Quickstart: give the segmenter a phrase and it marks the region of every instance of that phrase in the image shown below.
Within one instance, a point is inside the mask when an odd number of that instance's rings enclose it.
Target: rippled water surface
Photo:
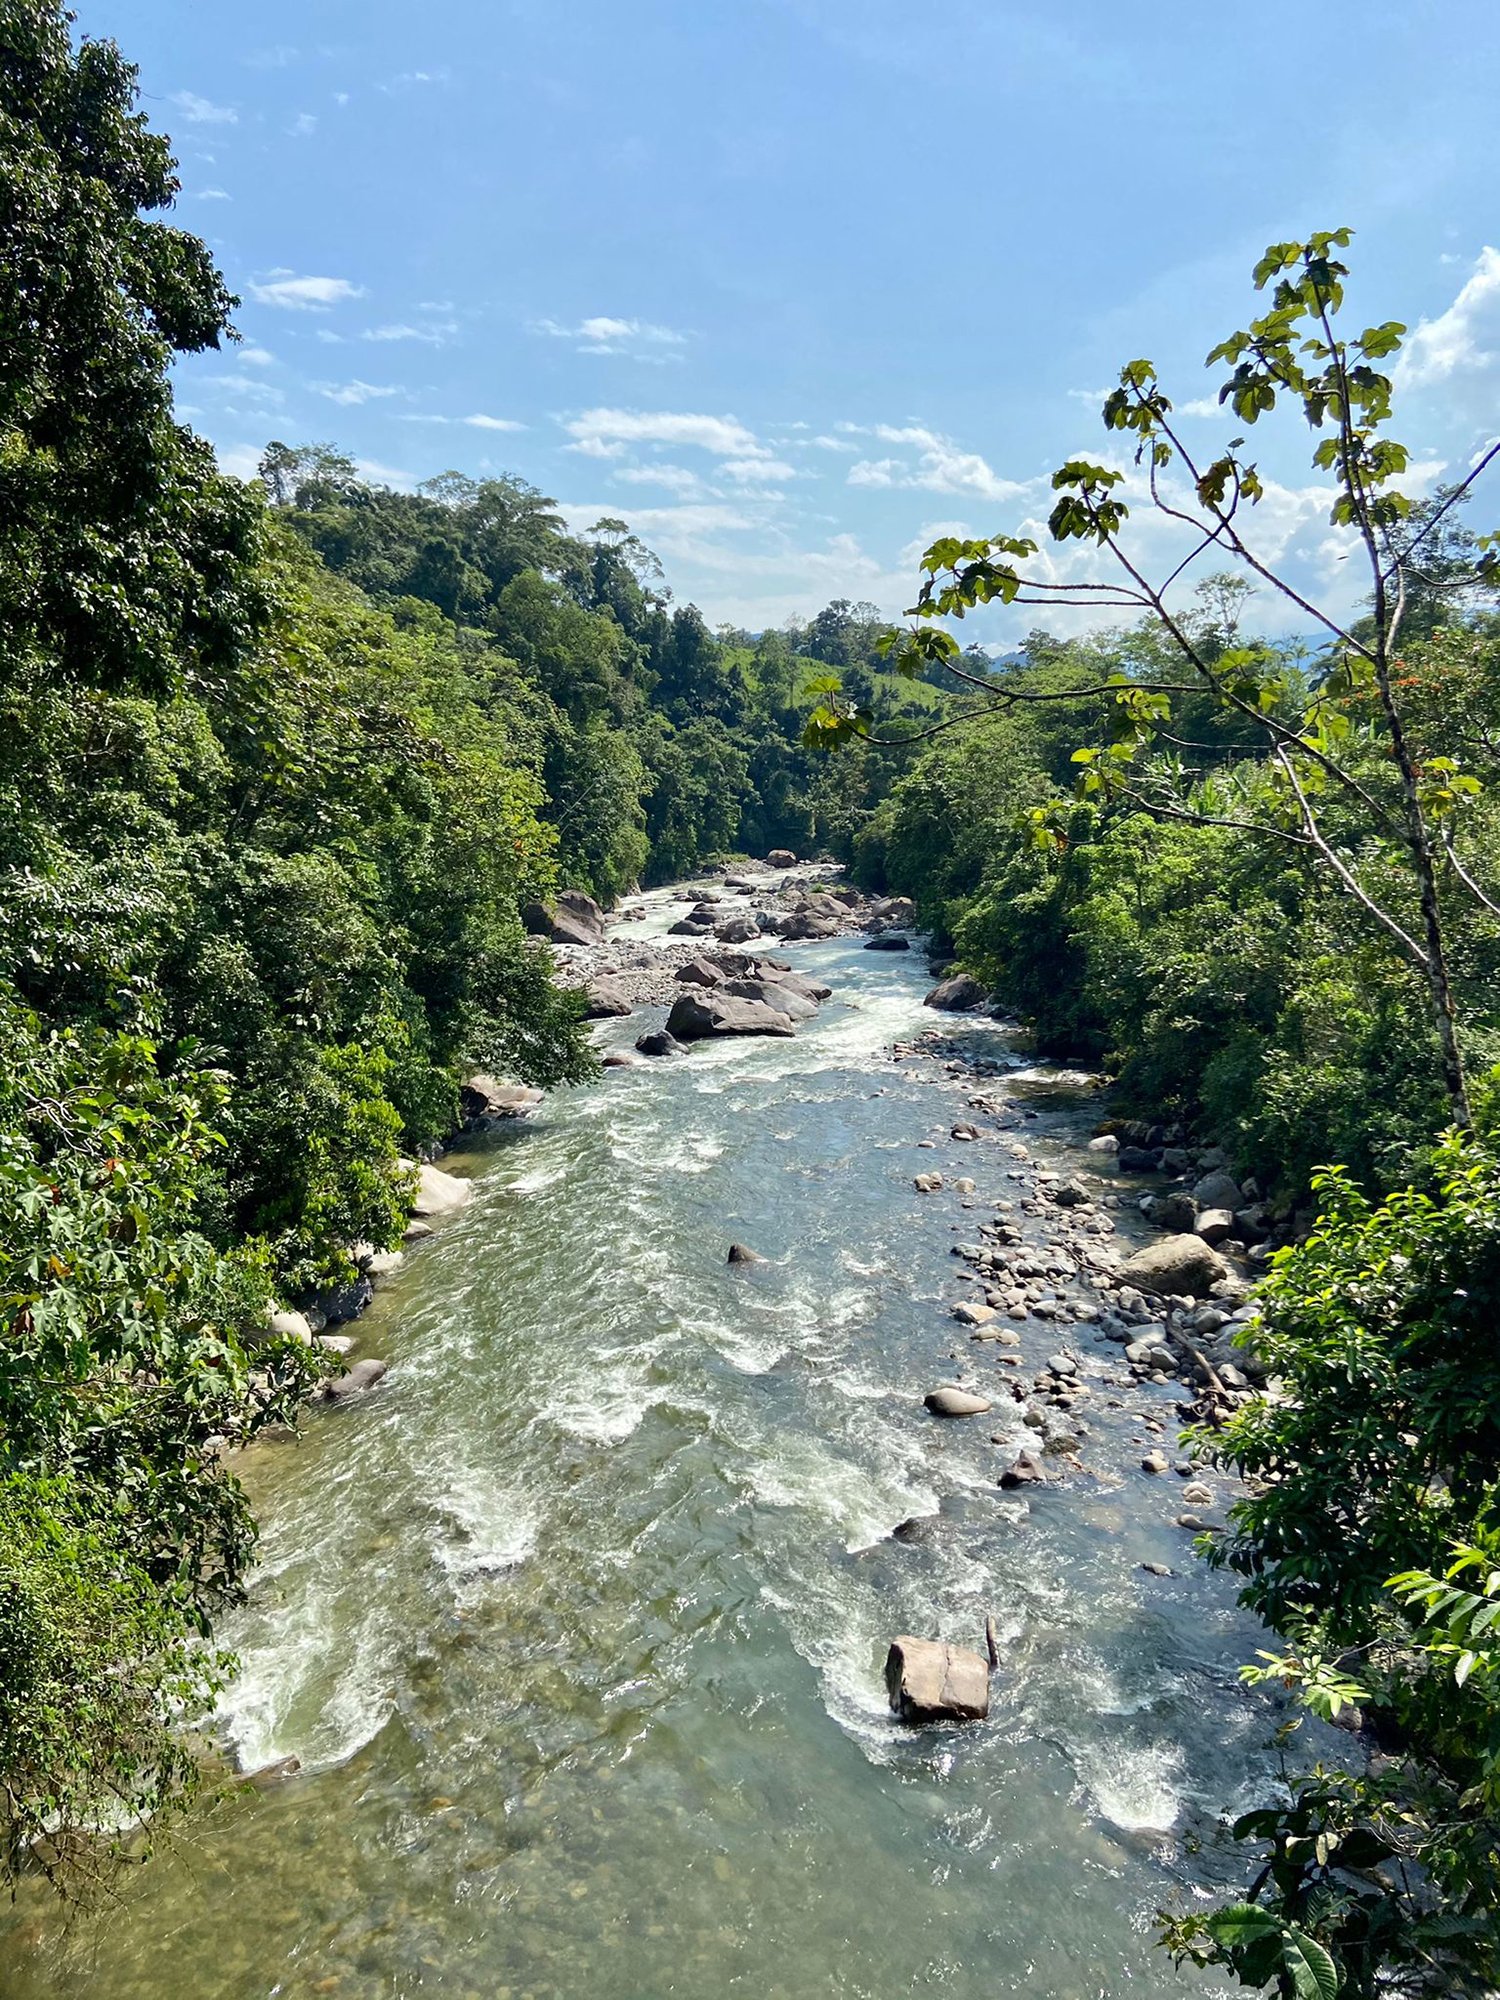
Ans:
[[[1152,1917],[1218,1868],[1214,1823],[1261,1775],[1268,1722],[1234,1683],[1258,1636],[1171,1523],[1181,1487],[1134,1474],[1128,1413],[1090,1415],[1092,1476],[1012,1501],[994,1481],[1025,1433],[1013,1415],[943,1426],[922,1412],[921,1393],[961,1365],[993,1378],[996,1352],[954,1338],[956,1196],[916,1197],[910,1176],[932,1165],[976,1175],[981,1199],[1012,1193],[1009,1141],[960,1147],[945,1136],[963,1095],[890,1063],[890,1043],[925,1023],[917,965],[841,943],[798,950],[836,995],[795,1040],[726,1043],[553,1098],[534,1122],[446,1165],[477,1178],[476,1200],[416,1255],[355,1331],[394,1366],[380,1391],[257,1453],[248,1474],[265,1523],[262,1567],[229,1636],[244,1664],[223,1718],[246,1768],[296,1754],[303,1775],[211,1806],[127,1882],[118,1908],[61,1938],[36,1900],[22,1899],[0,1985],[14,2000],[436,1995],[656,2000],[656,1996],[1081,1996],[1204,1992],[1151,1945]],[[1005,1651],[990,1722],[964,1730],[904,1732],[888,1717],[880,1672],[889,1637],[907,1631],[980,1643],[993,1612]],[[1044,1096],[1025,1136],[1043,1153],[1079,1130],[1080,1112]],[[768,1265],[726,1268],[731,1238],[756,1246]],[[903,1519],[937,1514],[923,1540],[890,1540]],[[1039,1364],[1062,1337],[1033,1330],[1023,1351]],[[1109,1359],[1084,1327],[1074,1351]],[[962,1030],[1003,1050],[998,1029]]]

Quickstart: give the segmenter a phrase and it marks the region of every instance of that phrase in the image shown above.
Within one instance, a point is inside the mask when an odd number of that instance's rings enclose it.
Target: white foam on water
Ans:
[[[746,1476],[759,1504],[805,1511],[834,1528],[850,1553],[866,1548],[885,1538],[902,1519],[936,1510],[938,1497],[929,1487],[871,1467],[842,1454],[820,1439],[782,1432],[751,1459]]]
[[[560,1165],[556,1167],[537,1167],[513,1180],[501,1184],[504,1191],[512,1194],[531,1195],[544,1192],[565,1178],[567,1170],[565,1166]]]
[[[294,1754],[309,1772],[345,1763],[378,1734],[394,1710],[399,1637],[373,1612],[374,1599],[367,1601],[365,1615],[351,1621],[340,1608],[338,1584],[322,1584],[310,1565],[276,1618],[273,1630],[263,1642],[246,1641],[227,1630],[226,1643],[237,1648],[241,1670],[221,1701],[215,1720],[235,1746],[241,1769],[254,1770]]]
[[[706,1322],[694,1321],[694,1330],[709,1342],[718,1353],[742,1374],[759,1375],[768,1373],[790,1350],[788,1341],[778,1333],[757,1334],[743,1327],[731,1327],[720,1322]]]
[[[531,1503],[522,1495],[496,1480],[494,1473],[470,1467],[449,1470],[445,1489],[434,1496],[433,1504],[451,1531],[438,1540],[433,1553],[462,1599],[474,1589],[515,1568],[535,1552],[541,1524]]]
[[[1181,1746],[1171,1741],[1135,1746],[1113,1737],[1109,1742],[1073,1751],[1073,1762],[1100,1815],[1123,1832],[1169,1832],[1176,1823],[1183,1806],[1185,1760]]]

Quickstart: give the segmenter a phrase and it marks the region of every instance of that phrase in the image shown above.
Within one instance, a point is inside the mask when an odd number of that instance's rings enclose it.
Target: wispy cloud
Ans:
[[[844,454],[853,454],[859,448],[847,439],[842,439],[824,434],[819,434],[812,437],[809,442],[815,447],[827,451]]]
[[[209,187],[194,192],[190,198],[202,201],[230,201],[232,198],[228,192],[218,187]]]
[[[771,458],[739,458],[726,460],[719,468],[720,475],[742,485],[759,484],[799,477],[797,468],[782,460]]]
[[[244,364],[256,367],[268,367],[274,365],[276,358],[270,350],[260,345],[245,345],[236,350],[237,358]]]
[[[403,322],[386,324],[364,330],[361,337],[368,341],[385,343],[406,341],[438,346],[444,345],[458,333],[456,322],[447,321],[420,325]]]
[[[612,475],[615,480],[632,484],[658,486],[685,496],[703,492],[703,483],[699,475],[688,468],[668,463],[616,468]]]
[[[400,420],[408,422],[463,426],[493,432],[512,432],[524,430],[527,426],[520,421],[498,417],[484,413],[476,413],[459,417],[430,413],[402,413]]]
[[[691,446],[727,459],[768,459],[771,455],[750,430],[733,417],[689,413],[632,411],[608,407],[591,409],[565,421],[563,426],[573,442],[566,448],[594,458],[618,458],[632,444],[657,444],[674,447]]]
[[[264,281],[250,281],[249,291],[257,303],[281,309],[322,312],[339,303],[363,297],[363,289],[345,278],[313,275],[297,276],[286,270],[275,270]]]
[[[343,407],[358,407],[371,401],[405,394],[403,390],[391,385],[375,385],[356,379],[344,384],[315,383],[311,385],[316,393]]]
[[[883,442],[908,446],[918,453],[915,461],[890,457],[860,460],[848,470],[848,485],[869,488],[909,488],[948,493],[972,493],[993,501],[1012,499],[1028,491],[1028,483],[999,477],[980,454],[962,451],[953,441],[921,425],[910,424],[901,426],[875,425],[863,430],[856,425],[840,425],[842,431],[871,436]]]
[[[238,123],[238,111],[231,107],[219,105],[195,93],[185,90],[172,93],[171,101],[191,124],[231,125]]]
[[[533,333],[567,341],[579,352],[601,355],[619,355],[641,360],[661,361],[680,359],[675,351],[686,344],[688,336],[673,328],[639,319],[599,315],[586,318],[572,326],[549,318],[532,322]]]
[[[412,474],[405,470],[388,466],[378,461],[369,459],[356,459],[356,467],[362,478],[370,484],[390,486],[399,490],[410,490],[417,484]]]
[[[417,69],[399,74],[378,85],[379,89],[387,94],[425,86],[446,85],[450,80],[450,71],[445,67],[429,69]]]
[[[1411,335],[1397,365],[1396,378],[1402,386],[1416,388],[1444,381],[1456,374],[1487,367],[1497,358],[1486,342],[1500,337],[1500,250],[1486,245],[1451,306],[1433,320],[1423,320]]]
[[[318,120],[315,115],[305,111],[298,114],[287,129],[289,136],[300,137],[310,136],[317,131]]]

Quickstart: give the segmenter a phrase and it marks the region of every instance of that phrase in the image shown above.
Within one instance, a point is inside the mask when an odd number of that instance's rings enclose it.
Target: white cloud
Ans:
[[[512,432],[524,430],[527,425],[518,421],[481,413],[458,417],[429,413],[410,413],[402,416],[402,421],[464,426],[494,432]]]
[[[784,461],[772,458],[740,458],[726,460],[719,469],[722,476],[742,484],[768,482],[799,477],[797,469]]]
[[[199,95],[185,90],[173,93],[171,100],[190,123],[232,125],[238,123],[238,112],[231,107],[218,105]]]
[[[232,198],[227,191],[217,187],[209,187],[195,192],[190,198],[202,201],[230,201]]]
[[[844,454],[852,454],[858,449],[854,444],[846,440],[823,434],[817,434],[810,441],[813,446],[828,451]]]
[[[321,327],[315,330],[317,340],[325,344],[345,344],[345,337],[329,329]]]
[[[1444,381],[1456,374],[1490,366],[1496,358],[1494,351],[1483,344],[1487,339],[1500,338],[1500,250],[1486,245],[1452,305],[1435,319],[1423,321],[1410,336],[1395,371],[1397,381],[1404,387],[1416,388]]]
[[[258,477],[258,466],[264,447],[247,444],[239,444],[231,446],[215,446],[215,454],[220,470],[233,477],[249,481]]]
[[[281,390],[261,379],[236,373],[223,373],[203,377],[196,383],[199,390],[223,391],[232,394],[243,394],[281,400]]]
[[[737,459],[768,459],[771,455],[750,430],[733,417],[683,413],[630,411],[611,408],[594,408],[566,421],[563,426],[573,441],[568,448],[590,457],[611,458],[622,455],[628,445],[647,443],[700,448],[716,456]]]
[[[284,270],[270,272],[265,281],[251,281],[249,287],[252,297],[261,304],[289,310],[324,311],[333,305],[363,296],[363,289],[345,278],[322,276],[296,276]]]
[[[398,74],[377,87],[387,94],[416,87],[442,85],[450,81],[450,71],[446,68],[435,68],[431,70],[418,69]]]
[[[877,460],[860,460],[850,470],[847,481],[851,486],[916,488],[947,493],[973,493],[990,500],[1001,501],[1015,498],[1028,491],[1028,483],[999,477],[980,454],[960,450],[953,441],[921,425],[874,425],[866,433],[884,442],[905,445],[918,451],[916,463],[889,457]],[[859,431],[856,425],[839,425],[841,431]]]
[[[579,352],[603,355],[621,355],[640,360],[663,361],[681,359],[672,350],[686,345],[687,335],[669,327],[640,319],[597,315],[570,326],[548,318],[533,322],[531,329],[534,333],[571,342]]]
[[[318,120],[315,115],[307,112],[300,112],[287,129],[290,136],[304,137],[312,135],[317,129]]]
[[[242,363],[257,367],[267,367],[275,364],[276,357],[264,346],[256,345],[242,346],[236,350],[238,358]]]
[[[387,466],[378,461],[367,459],[357,459],[356,467],[361,477],[370,484],[390,486],[399,490],[411,490],[417,484],[412,474],[404,470]]]
[[[407,341],[439,346],[446,344],[458,331],[456,323],[450,321],[421,326],[403,322],[382,325],[364,330],[361,337],[368,341],[385,343]]]
[[[612,475],[617,481],[642,485],[655,485],[685,495],[701,493],[703,484],[699,476],[688,468],[666,463],[652,465],[617,468]]]
[[[315,383],[311,385],[318,394],[343,407],[357,407],[374,400],[405,394],[398,387],[375,385],[356,379],[346,384]]]

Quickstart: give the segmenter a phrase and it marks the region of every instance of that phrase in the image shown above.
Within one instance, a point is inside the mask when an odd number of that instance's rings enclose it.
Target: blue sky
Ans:
[[[145,107],[182,160],[181,220],[207,238],[237,293],[243,345],[182,366],[178,400],[230,468],[248,473],[266,440],[333,440],[394,485],[445,469],[516,472],[558,498],[575,524],[623,514],[662,555],[674,590],[710,617],[761,628],[847,595],[897,612],[911,598],[916,555],[936,531],[1013,529],[1046,513],[1046,472],[1073,449],[1106,454],[1097,401],[1125,359],[1151,355],[1179,406],[1212,395],[1202,355],[1251,312],[1248,270],[1266,242],[1345,222],[1356,229],[1352,314],[1422,326],[1402,373],[1401,424],[1423,485],[1452,474],[1500,424],[1500,10],[1494,0],[1271,0],[1237,9],[1196,0],[1078,0],[1068,9],[977,0],[481,0],[267,0],[75,0],[83,33],[114,36],[140,68]],[[1272,483],[1257,526],[1264,550],[1338,604],[1357,583],[1308,467],[1308,437],[1288,420],[1258,445]],[[1208,412],[1188,419],[1202,443],[1231,429]],[[1498,480],[1473,523],[1500,524]],[[1003,642],[1021,621],[995,614],[984,635]]]

